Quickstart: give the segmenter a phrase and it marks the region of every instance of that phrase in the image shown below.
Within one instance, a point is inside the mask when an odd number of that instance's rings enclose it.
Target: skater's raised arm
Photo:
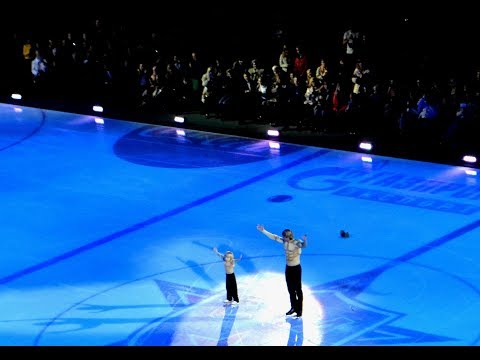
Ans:
[[[279,242],[279,243],[283,243],[283,238],[275,234],[268,232],[264,227],[264,226],[259,224],[258,226],[257,224],[257,229],[265,235],[272,240]]]
[[[214,247],[213,250],[215,253],[217,255],[224,260],[224,254],[220,253],[216,247]]]
[[[302,239],[296,239],[295,241],[295,245],[300,248],[306,248],[308,243],[307,239],[307,235],[306,234],[302,236]]]

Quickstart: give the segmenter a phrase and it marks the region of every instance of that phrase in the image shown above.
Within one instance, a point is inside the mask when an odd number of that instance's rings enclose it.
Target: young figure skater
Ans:
[[[263,225],[257,225],[257,229],[269,238],[283,244],[286,258],[285,278],[290,297],[291,309],[285,314],[288,316],[296,313],[297,318],[302,317],[303,307],[302,276],[302,270],[300,262],[300,256],[303,248],[307,247],[307,235],[305,235],[300,239],[295,239],[293,233],[290,229],[286,229],[282,232],[282,236],[270,233],[265,229]]]
[[[216,247],[212,250],[220,257],[221,257],[224,262],[224,264],[226,275],[226,285],[227,297],[224,301],[225,304],[230,304],[235,305],[239,303],[238,293],[236,279],[234,271],[235,264],[242,259],[242,255],[236,260],[232,251],[228,251],[224,254],[220,253]]]

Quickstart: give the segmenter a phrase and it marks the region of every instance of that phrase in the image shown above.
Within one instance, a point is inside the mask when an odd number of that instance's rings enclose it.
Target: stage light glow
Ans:
[[[359,144],[359,148],[363,150],[369,151],[372,150],[373,147],[371,143],[367,142],[362,142]]]
[[[466,155],[463,157],[463,161],[469,163],[475,163],[477,160],[478,159],[474,156],[469,155]]]

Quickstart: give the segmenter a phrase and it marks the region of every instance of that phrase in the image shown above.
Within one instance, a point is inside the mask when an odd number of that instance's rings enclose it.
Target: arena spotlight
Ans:
[[[13,93],[12,95],[11,93],[11,98],[15,100],[20,100],[22,99],[22,95],[17,93]]]
[[[104,110],[102,106],[96,105],[94,106],[92,107],[94,108],[92,108],[94,112],[103,112]]]
[[[359,148],[366,151],[371,151],[373,147],[371,143],[369,142],[362,142],[359,144]]]
[[[463,161],[470,164],[473,164],[477,162],[477,158],[474,156],[470,155],[466,155],[464,156],[463,157]]]
[[[267,131],[267,135],[273,137],[278,137],[280,134],[278,130],[270,129],[268,130]]]
[[[181,116],[175,116],[174,119],[175,122],[179,123],[183,123],[185,122],[185,118]]]

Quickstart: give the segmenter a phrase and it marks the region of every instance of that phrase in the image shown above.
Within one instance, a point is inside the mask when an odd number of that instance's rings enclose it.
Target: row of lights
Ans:
[[[359,143],[359,149],[369,152],[373,149],[373,143],[363,141]],[[472,155],[465,155],[462,159],[465,163],[473,166],[477,161],[476,157]],[[280,137],[280,132],[275,129],[267,129],[267,137]],[[174,116],[174,122],[183,124],[185,122],[185,118],[182,116]],[[101,113],[104,111],[103,107],[99,105],[95,105],[92,107],[92,111]],[[16,93],[11,94],[11,98],[15,100],[21,100],[23,95]],[[281,148],[279,143],[270,142],[270,147],[276,149]],[[362,161],[368,162],[372,162],[372,157],[362,156]],[[465,171],[471,175],[476,175],[476,170],[467,170]],[[96,117],[95,122],[98,123],[103,123],[103,119],[97,118]]]
[[[98,105],[94,105],[92,108],[93,111],[99,113],[103,113],[104,110],[102,106]],[[95,117],[94,120],[94,122],[98,125],[104,125],[104,119],[99,117]],[[22,95],[18,93],[12,93],[11,96],[12,99],[17,100],[22,100]],[[19,108],[14,108],[15,112],[20,112],[23,111]]]
[[[102,106],[98,105],[94,105],[92,108],[93,111],[96,112],[103,113],[104,110]],[[21,94],[17,93],[12,93],[11,96],[12,99],[17,100],[22,100],[23,96]]]
[[[475,156],[471,155],[464,155],[462,159],[466,166],[473,166],[477,163],[477,159]],[[358,147],[362,150],[369,152],[373,149],[373,144],[369,142],[360,142]],[[466,168],[465,173],[469,175],[477,175],[477,171],[472,169],[467,169]],[[368,162],[372,162],[372,158],[370,157],[362,156],[362,161]]]
[[[269,148],[273,150],[279,150],[280,148],[280,143],[279,143],[275,141],[269,141]],[[278,137],[280,134],[278,130],[269,129],[266,134],[270,137]],[[182,116],[177,116],[179,115],[175,116],[174,117],[173,121],[179,124],[184,124],[186,119]],[[176,132],[177,135],[182,137],[186,135],[184,130],[180,129],[177,129]]]
[[[373,148],[373,144],[370,142],[361,141],[358,146],[360,150],[370,152]],[[465,155],[462,160],[466,163],[472,165],[477,162],[477,158],[472,155]],[[275,129],[267,129],[267,137],[280,137],[280,132]],[[184,117],[179,116],[175,116],[174,121],[178,123],[184,123],[185,121]],[[367,156],[362,156],[362,161],[371,163],[373,161],[371,157]],[[472,175],[476,175],[476,170],[466,170],[467,174]],[[275,147],[279,149],[280,147],[279,143],[270,142],[271,148],[273,143]]]

